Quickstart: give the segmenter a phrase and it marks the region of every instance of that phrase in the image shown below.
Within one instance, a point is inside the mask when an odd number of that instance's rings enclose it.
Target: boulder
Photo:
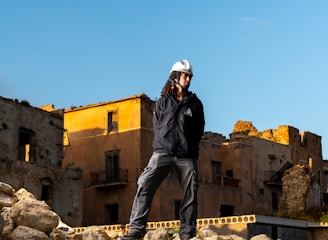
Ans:
[[[0,183],[0,209],[3,207],[9,207],[13,205],[16,201],[15,196],[14,197],[15,190],[9,185],[5,183],[1,182]]]
[[[31,228],[26,226],[17,226],[19,227],[15,228],[11,235],[11,239],[14,240],[50,240],[48,236],[43,232],[36,229]]]
[[[2,192],[12,196],[14,196],[15,191],[12,187],[11,185],[1,182],[0,183],[0,192]]]
[[[253,240],[271,240],[273,239],[269,237],[265,234],[261,234],[254,236],[250,239]]]
[[[49,238],[50,236],[50,240],[66,240],[66,233],[63,231],[59,229],[55,229],[50,233]]]
[[[82,240],[113,240],[112,238],[107,235],[106,231],[102,227],[94,226],[89,226],[82,234]]]
[[[55,228],[59,225],[59,216],[54,212],[50,208],[45,202],[31,199],[25,199],[19,201],[12,206],[10,212],[10,216],[15,223],[19,226],[20,225],[25,226],[39,230],[48,234]]]
[[[23,188],[19,189],[19,190],[15,192],[15,197],[19,200],[17,201],[30,199],[37,200],[35,196],[31,193],[26,190],[25,188]]]
[[[145,236],[144,235],[144,240],[154,240],[152,239],[161,240],[167,240],[169,237],[168,231],[167,230],[163,228],[161,228],[154,230],[150,231],[149,230]]]
[[[5,239],[6,237],[8,238],[10,234],[11,234],[15,227],[15,225],[11,218],[10,217],[10,207],[3,207],[0,212],[0,215],[3,220],[4,220],[4,224],[1,237],[2,235]],[[0,232],[1,234],[1,230]]]

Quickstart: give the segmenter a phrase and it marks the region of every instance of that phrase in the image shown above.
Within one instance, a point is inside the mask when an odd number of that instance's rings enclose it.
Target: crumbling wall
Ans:
[[[246,121],[237,121],[234,126],[233,129],[233,133],[243,133],[249,136],[257,136],[261,133],[253,126],[252,122]]]
[[[205,132],[202,138],[202,141],[205,141],[219,144],[224,142],[226,141],[226,137],[221,134],[210,132]]]
[[[268,140],[273,142],[290,146],[292,153],[292,157],[291,162],[295,165],[302,163],[307,162],[311,159],[313,172],[317,173],[317,180],[319,184],[323,181],[322,176],[323,176],[322,167],[322,153],[321,136],[315,134],[307,131],[300,132],[297,128],[291,126],[285,125],[281,125],[276,129],[270,129],[260,132],[253,126],[252,122],[246,121],[237,121],[234,126],[233,131],[230,135],[230,141],[234,141],[242,139],[245,141],[246,138],[251,143],[251,137],[256,137]]]
[[[31,133],[30,146],[30,160],[34,163],[45,166],[60,166],[63,156],[63,134],[64,130],[63,115],[59,111],[53,112],[48,112],[35,107],[30,106],[26,101],[20,102],[0,97],[0,130],[1,134],[0,141],[0,161],[18,160],[18,147],[20,143],[19,130],[22,129]]]
[[[82,170],[74,166],[61,167],[64,152],[63,145],[63,137],[64,127],[63,110],[55,110],[50,107],[46,111],[29,105],[28,101],[21,101],[8,99],[0,97],[0,180],[12,185],[15,189],[24,188],[33,193],[39,200],[43,200],[55,210],[68,223],[73,226],[79,226],[82,222],[82,202],[83,196],[82,191],[83,185]]]
[[[79,168],[72,166],[66,168],[50,167],[42,167],[20,161],[14,161],[7,163],[0,162],[0,171],[1,181],[8,183],[16,189],[23,188],[27,189],[30,192],[39,200],[43,200],[58,213],[65,222],[72,226],[81,226],[82,222],[82,204],[83,194],[82,190],[83,184],[82,173]],[[42,180],[46,179],[48,185],[44,188]]]
[[[300,212],[304,212],[308,207],[307,200],[307,196],[311,187],[311,177],[308,168],[301,165],[297,165],[292,168],[286,170],[282,179],[282,195],[280,199],[279,207],[279,211],[285,212],[289,214],[299,213]]]
[[[298,143],[296,144],[300,144],[300,139],[299,130],[296,128],[286,125],[282,125],[277,128],[279,129],[272,129],[264,130],[263,132],[259,132],[253,125],[252,122],[246,121],[237,121],[234,126],[233,131],[234,132],[230,135],[233,137],[242,134],[246,136],[253,136],[261,138],[278,143],[285,144],[287,145],[296,142]]]

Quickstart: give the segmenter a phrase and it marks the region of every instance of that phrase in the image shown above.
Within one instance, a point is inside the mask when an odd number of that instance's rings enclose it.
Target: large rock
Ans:
[[[15,225],[11,218],[10,217],[10,207],[3,207],[0,212],[0,216],[3,218],[4,222],[3,230],[2,231],[2,235],[5,239],[9,237],[10,233],[11,234],[15,227]],[[1,230],[0,232],[1,234]],[[0,238],[1,240],[1,236]]]
[[[50,236],[49,234],[51,240],[66,240],[66,236],[65,232],[59,229],[54,229],[50,234]]]
[[[5,183],[1,182],[0,183],[0,209],[3,207],[11,207],[16,201],[16,199],[14,195],[15,191],[11,186]]]
[[[273,239],[269,237],[265,234],[262,234],[254,236],[250,239],[253,240],[271,240]]]
[[[0,183],[0,192],[2,192],[12,196],[14,196],[15,190],[8,184],[1,182]]]
[[[104,228],[97,226],[89,226],[82,234],[82,239],[85,240],[112,240],[112,238],[108,236],[106,230],[105,232]]]
[[[11,239],[14,240],[49,240],[49,238],[44,232],[25,226],[17,226],[19,227],[15,228],[13,232],[12,231]]]
[[[19,190],[15,192],[15,196],[18,200],[18,201],[22,200],[26,200],[30,199],[37,200],[35,196],[31,193],[26,190],[25,188],[23,188],[19,189]]]
[[[10,185],[0,182],[0,202],[5,202],[0,209],[0,240],[19,240],[23,239],[30,240],[65,240],[68,235],[76,231],[61,221],[59,216],[54,212],[50,208],[44,201],[38,201],[33,194],[22,188],[15,192],[13,188]],[[100,238],[96,239],[100,240]]]
[[[169,237],[168,231],[167,230],[163,228],[160,228],[152,231],[148,231],[144,238],[144,240],[155,240],[153,239],[160,240],[167,240]]]
[[[247,236],[248,235],[242,232],[244,231],[237,231],[232,227],[231,226],[227,228],[223,227],[219,227],[216,225],[205,225],[201,227],[197,233],[196,239],[213,240],[245,240]],[[239,232],[240,236],[233,234],[236,233]]]
[[[20,225],[25,226],[39,230],[48,234],[55,228],[59,225],[59,216],[54,212],[50,208],[45,202],[31,199],[27,199],[25,200],[21,200],[14,204],[11,208],[10,212],[10,216],[15,223],[19,226]]]

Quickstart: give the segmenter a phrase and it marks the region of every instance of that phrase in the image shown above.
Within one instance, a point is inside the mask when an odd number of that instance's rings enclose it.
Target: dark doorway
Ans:
[[[236,207],[229,205],[221,205],[220,210],[221,217],[233,216],[234,214],[234,208]]]
[[[118,222],[118,204],[116,203],[112,204],[106,204],[105,207],[105,224],[109,224],[107,225],[113,224],[117,224]]]
[[[180,214],[181,200],[175,200],[175,220],[181,219],[180,218]]]

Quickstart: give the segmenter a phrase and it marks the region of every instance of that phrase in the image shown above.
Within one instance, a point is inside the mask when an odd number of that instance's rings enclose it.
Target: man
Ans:
[[[140,176],[138,180],[138,187],[132,207],[130,219],[130,232],[120,238],[123,240],[142,239],[146,232],[146,225],[152,201],[156,190],[168,174],[173,167],[178,175],[183,194],[180,210],[180,228],[179,235],[182,240],[187,240],[192,238],[196,232],[197,208],[198,174],[197,160],[199,152],[199,143],[203,134],[205,124],[203,107],[202,103],[195,94],[188,90],[193,76],[192,68],[188,60],[183,60],[175,63],[172,67],[169,78],[162,89],[161,96],[156,102],[153,117],[153,127],[154,131],[153,148],[153,153],[146,168]]]

